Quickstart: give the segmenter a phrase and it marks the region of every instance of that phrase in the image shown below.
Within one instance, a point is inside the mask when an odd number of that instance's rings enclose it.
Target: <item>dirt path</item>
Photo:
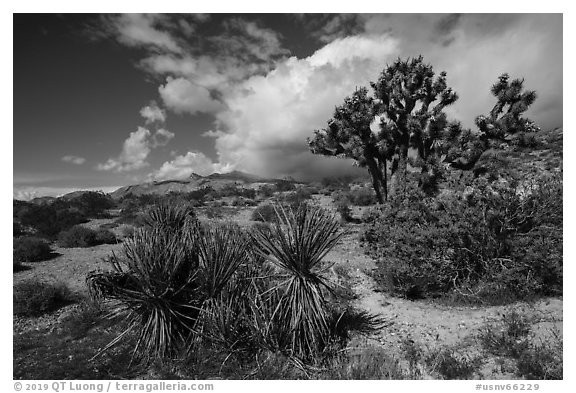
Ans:
[[[555,327],[562,331],[562,314],[563,300],[556,298],[545,299],[534,303],[521,302],[505,306],[479,307],[457,307],[441,305],[424,301],[415,301],[394,297],[379,291],[376,283],[369,273],[376,268],[375,261],[365,255],[359,243],[357,230],[353,229],[335,250],[326,257],[335,262],[335,268],[346,271],[350,278],[350,284],[356,296],[355,306],[380,317],[388,322],[386,327],[370,336],[370,341],[377,342],[385,348],[394,352],[399,351],[403,341],[407,339],[413,340],[425,349],[432,350],[440,347],[463,348],[473,349],[477,344],[477,336],[480,328],[488,322],[499,320],[502,314],[515,310],[529,317],[533,324],[532,328],[537,336],[549,334],[551,328]]]

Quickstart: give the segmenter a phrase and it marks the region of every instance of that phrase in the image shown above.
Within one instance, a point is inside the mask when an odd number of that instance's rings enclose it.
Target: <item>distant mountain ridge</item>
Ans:
[[[155,181],[122,187],[110,194],[113,199],[119,199],[128,194],[136,195],[153,194],[165,194],[171,192],[189,192],[206,187],[211,187],[215,189],[220,189],[227,186],[239,186],[253,188],[263,183],[274,183],[283,179],[267,178],[239,171],[234,171],[227,173],[215,173],[205,176],[193,173],[186,179],[176,180],[169,180]],[[290,182],[298,183],[296,180],[289,179]]]

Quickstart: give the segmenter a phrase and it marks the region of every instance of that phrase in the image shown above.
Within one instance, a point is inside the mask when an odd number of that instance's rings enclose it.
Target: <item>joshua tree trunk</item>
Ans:
[[[397,160],[397,164],[393,169],[391,183],[391,191],[393,194],[404,193],[406,192],[407,179],[408,147],[402,147],[399,155]]]
[[[379,204],[382,204],[383,202],[382,194],[380,188],[380,181],[378,175],[379,172],[378,167],[374,161],[372,160],[368,160],[368,166],[369,172],[372,178],[372,181],[373,187],[375,191],[377,200]]]
[[[388,188],[387,169],[387,165],[385,157],[383,160],[378,159],[378,178],[382,186],[384,193],[384,200],[387,201],[388,199]]]

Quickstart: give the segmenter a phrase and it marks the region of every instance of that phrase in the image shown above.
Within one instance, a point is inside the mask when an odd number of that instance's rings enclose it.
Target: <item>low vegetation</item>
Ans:
[[[252,236],[231,224],[215,225],[200,224],[186,207],[158,206],[147,213],[145,227],[136,231],[131,239],[126,240],[122,254],[112,256],[112,272],[93,272],[86,278],[93,297],[112,302],[114,316],[125,315],[129,322],[126,332],[136,333],[135,352],[142,360],[166,359],[191,348],[198,350],[224,352],[237,359],[253,358],[266,351],[282,354],[300,365],[312,364],[331,354],[337,346],[345,344],[349,329],[368,330],[379,322],[366,314],[356,314],[350,309],[344,311],[331,308],[325,299],[332,286],[322,273],[325,269],[323,258],[342,236],[338,222],[324,211],[303,205],[296,211],[277,208],[275,214],[283,214],[287,227],[278,224],[263,228],[257,227]],[[114,339],[107,348],[117,343]]]
[[[101,229],[95,230],[78,225],[60,233],[58,240],[58,245],[65,248],[80,247],[91,247],[102,244],[111,244],[116,243],[116,236],[110,231],[106,229]]]
[[[50,203],[36,204],[28,202],[18,201],[14,201],[13,206],[13,211],[14,221],[21,227],[28,227],[35,231],[39,236],[51,239],[55,239],[59,233],[70,228],[75,225],[85,223],[90,218],[96,218],[107,217],[107,210],[113,207],[114,203],[110,197],[100,192],[84,192],[78,196],[65,199],[60,198]]]
[[[531,324],[526,317],[512,310],[510,313],[502,315],[501,320],[495,323],[488,323],[482,329],[478,337],[484,350],[488,353],[499,357],[512,359],[516,365],[515,373],[519,376],[528,379],[544,380],[548,379],[557,380],[563,379],[563,340],[557,331],[552,331],[548,339],[540,342],[536,341],[531,333]]]
[[[492,183],[476,182],[472,192],[447,194],[437,198],[428,197],[416,190],[397,198],[366,216],[367,223],[363,238],[369,252],[378,262],[377,279],[384,289],[401,296],[413,299],[428,297],[448,296],[460,301],[496,304],[562,293],[562,187],[561,174],[542,178],[532,183],[499,185]]]
[[[22,236],[24,237],[14,238],[13,243],[13,257],[14,263],[29,262],[37,262],[46,260],[51,258],[53,254],[52,250],[48,242],[40,238],[29,236]]]
[[[18,316],[36,317],[46,313],[51,312],[75,301],[75,299],[68,287],[63,283],[49,283],[36,280],[28,280],[15,285],[13,289],[13,306],[14,314]]]

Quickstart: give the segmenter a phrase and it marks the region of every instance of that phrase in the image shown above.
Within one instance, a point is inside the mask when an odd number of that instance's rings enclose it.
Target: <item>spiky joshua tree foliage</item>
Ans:
[[[482,115],[476,118],[475,122],[481,133],[481,137],[485,139],[496,139],[503,141],[515,134],[523,132],[531,132],[535,131],[539,128],[530,120],[522,117],[522,115],[535,101],[537,97],[536,92],[530,90],[524,91],[524,79],[515,79],[510,82],[510,77],[506,72],[499,77],[497,82],[491,87],[491,93],[496,97],[497,101],[487,117]]]
[[[388,198],[388,168],[396,183],[405,183],[409,148],[415,149],[417,157],[412,164],[421,169],[421,184],[424,188],[428,182],[437,180],[439,176],[439,158],[447,149],[447,141],[455,138],[460,128],[458,123],[449,123],[443,109],[457,101],[458,95],[447,85],[446,73],[442,72],[436,77],[431,65],[424,63],[422,56],[404,60],[399,59],[384,69],[377,81],[370,83],[375,95],[370,97],[366,88],[357,89],[352,96],[345,99],[343,104],[335,109],[333,118],[328,121],[328,128],[315,131],[315,136],[307,141],[313,153],[354,159],[359,166],[368,168],[379,203]],[[374,123],[379,125],[379,131],[373,131],[370,126]],[[445,132],[448,126],[452,127],[450,132]]]
[[[524,89],[524,79],[515,79],[511,81],[509,74],[505,73],[499,77],[497,82],[491,87],[491,94],[496,98],[496,102],[488,115],[478,115],[474,121],[478,129],[478,133],[465,132],[459,138],[452,151],[447,160],[454,168],[466,170],[473,170],[476,174],[487,171],[490,166],[498,166],[498,162],[494,165],[494,159],[501,160],[499,149],[501,145],[508,145],[516,138],[521,137],[528,133],[539,131],[540,127],[532,121],[522,116],[536,100],[537,96],[535,91]]]

